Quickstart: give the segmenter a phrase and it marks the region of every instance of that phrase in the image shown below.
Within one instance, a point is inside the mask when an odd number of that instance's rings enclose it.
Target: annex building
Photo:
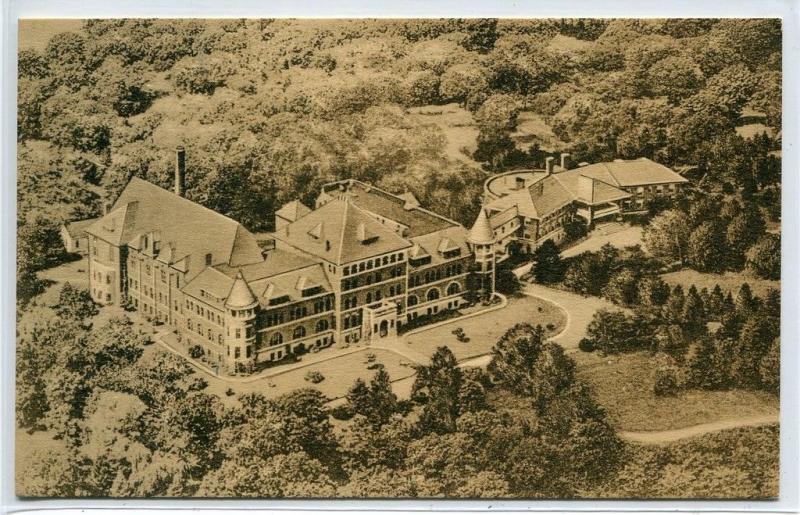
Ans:
[[[472,230],[426,209],[410,193],[395,195],[352,179],[324,185],[312,209],[295,200],[282,207],[275,215],[276,232],[258,238],[237,222],[183,197],[185,151],[178,149],[174,191],[168,191],[134,176],[105,215],[84,229],[88,239],[88,268],[91,295],[98,304],[125,304],[155,322],[176,329],[184,346],[202,351],[205,360],[228,372],[249,372],[261,364],[279,361],[295,354],[339,344],[392,337],[406,324],[420,324],[443,311],[457,309],[470,298],[491,294],[494,282],[493,236],[485,212],[481,212]]]
[[[565,224],[578,220],[590,228],[597,222],[617,219],[627,214],[645,211],[649,201],[656,198],[671,198],[677,194],[688,180],[667,167],[645,158],[588,164],[572,167],[567,153],[561,155],[560,165],[556,165],[554,156],[546,158],[545,170],[520,170],[494,175],[485,181],[483,202],[495,242],[494,251],[497,262],[501,262],[515,251],[530,253],[549,238],[558,244],[565,238]]]

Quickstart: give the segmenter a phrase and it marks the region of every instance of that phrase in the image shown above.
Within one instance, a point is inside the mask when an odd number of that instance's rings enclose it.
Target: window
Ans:
[[[239,347],[235,347],[235,358],[237,358],[237,359],[241,357],[241,348]]]
[[[448,296],[458,294],[460,290],[460,288],[459,284],[454,282],[450,284],[447,288],[447,294]]]
[[[373,298],[372,293],[373,292],[368,292],[366,296],[366,302],[367,304],[371,303]]]
[[[108,274],[106,276],[106,282],[107,284],[111,284],[111,276],[112,275]]]
[[[223,341],[223,336],[220,334],[217,339],[219,345],[222,345]]]
[[[413,306],[417,304],[418,304],[418,297],[415,295],[410,295],[408,298],[407,302],[408,306]]]
[[[428,291],[426,297],[428,301],[432,301],[436,300],[440,297],[440,293],[438,289],[437,288],[433,288],[429,290]]]
[[[389,261],[389,257],[388,256],[384,256],[382,259],[382,263],[383,265],[387,265]]]
[[[208,339],[211,341],[213,341],[213,337],[211,329],[208,329],[207,334]]]
[[[326,330],[329,328],[329,324],[328,320],[324,319],[322,319],[316,322],[315,331],[318,333]]]
[[[187,322],[187,326],[189,330],[193,330],[193,323],[191,319],[188,319]]]
[[[278,345],[283,343],[283,338],[282,333],[278,332],[279,333],[274,333],[270,338],[270,344],[271,346]]]
[[[252,346],[247,346],[246,349],[246,357],[249,358],[251,357],[252,351]]]
[[[235,331],[235,338],[240,339],[241,337],[241,330],[240,328],[236,328]]]
[[[301,326],[296,327],[293,332],[293,338],[296,339],[306,336],[306,331],[305,327],[301,325]]]

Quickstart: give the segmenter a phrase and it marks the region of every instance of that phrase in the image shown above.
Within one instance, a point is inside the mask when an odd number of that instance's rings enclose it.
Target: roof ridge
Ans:
[[[180,200],[198,207],[228,221],[241,225],[240,222],[228,216],[205,206],[199,202],[192,200],[160,186],[147,180],[137,176],[133,176],[126,187],[135,181],[139,182],[158,189]]]
[[[405,204],[405,202],[400,196],[387,191],[379,187],[365,183],[356,179],[350,179],[351,182],[370,188],[370,190],[374,190],[383,194],[391,197],[399,203]],[[457,222],[445,216],[430,210],[420,205],[411,208],[413,209],[421,211],[455,225],[462,225]]]
[[[345,200],[340,200],[344,204],[340,230],[340,240],[338,248],[338,253],[337,257],[335,261],[337,265],[341,265],[342,254],[344,246],[345,232],[347,217],[348,210],[350,206],[350,202],[347,201],[345,196]]]

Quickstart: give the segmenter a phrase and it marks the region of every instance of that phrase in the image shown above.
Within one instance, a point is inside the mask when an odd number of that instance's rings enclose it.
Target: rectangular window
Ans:
[[[240,358],[241,356],[241,349],[240,347],[236,347],[235,350],[235,358]]]
[[[242,338],[241,337],[241,330],[240,328],[236,328],[235,331],[235,337],[238,339]]]

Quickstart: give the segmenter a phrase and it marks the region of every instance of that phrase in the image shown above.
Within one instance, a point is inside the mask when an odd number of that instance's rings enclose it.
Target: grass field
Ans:
[[[477,166],[476,162],[462,152],[462,148],[466,148],[471,155],[476,150],[477,146],[476,142],[478,131],[471,113],[457,104],[453,103],[444,105],[426,106],[408,109],[413,119],[423,123],[431,123],[437,125],[442,131],[446,139],[446,154],[449,159],[470,163]]]
[[[414,349],[424,354],[430,355],[434,353],[437,347],[445,345],[449,347],[459,361],[488,353],[499,338],[511,327],[517,323],[524,322],[542,325],[553,324],[554,328],[547,331],[548,336],[559,333],[566,325],[566,316],[562,309],[550,302],[535,297],[524,296],[510,299],[508,305],[504,308],[469,318],[455,321],[424,331],[407,336],[406,339]],[[470,341],[465,343],[459,342],[451,332],[457,327],[463,328]]]
[[[729,272],[722,274],[703,273],[688,269],[678,271],[662,275],[663,280],[673,286],[679,284],[686,289],[693,284],[700,290],[704,287],[710,290],[718,283],[724,292],[731,292],[735,296],[741,286],[745,282],[749,284],[754,294],[763,297],[770,288],[780,289],[780,281],[762,279],[754,277],[741,273]]]
[[[617,430],[634,431],[653,431],[674,429],[721,420],[777,413],[779,409],[779,403],[775,397],[765,393],[740,390],[721,391],[685,390],[675,397],[657,397],[652,391],[654,364],[648,351],[607,357],[600,362],[578,367],[578,376],[593,387],[598,403],[607,409],[610,422]]]

